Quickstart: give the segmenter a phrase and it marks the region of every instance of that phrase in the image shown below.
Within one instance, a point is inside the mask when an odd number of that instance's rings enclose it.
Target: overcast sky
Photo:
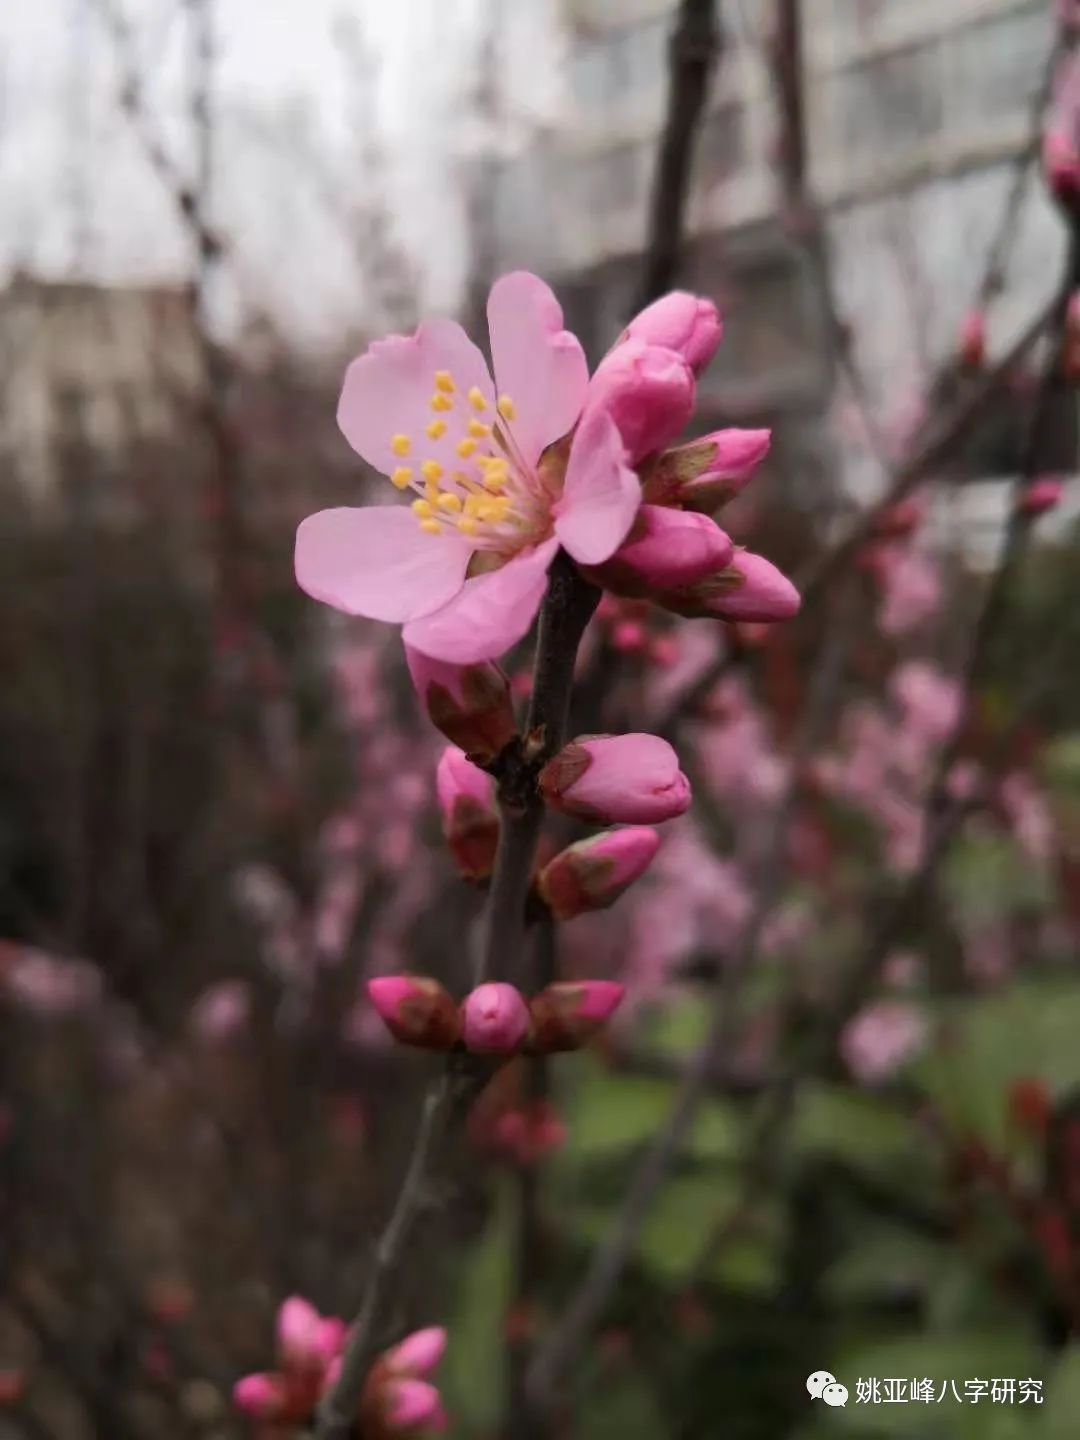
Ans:
[[[264,306],[303,343],[336,343],[344,314],[356,315],[365,308],[347,214],[362,196],[361,138],[374,130],[388,157],[387,193],[395,224],[420,268],[425,306],[451,307],[457,299],[465,265],[459,159],[477,139],[469,108],[489,0],[216,0],[217,91],[221,113],[218,212],[234,258],[230,315],[249,305]],[[0,0],[0,280],[17,265],[57,277],[79,271],[94,278],[156,280],[180,277],[189,263],[184,237],[128,119],[118,111],[115,50],[93,0]],[[552,17],[556,0],[517,0],[503,9],[503,50],[498,72],[507,131],[518,138],[561,113],[559,46]],[[190,135],[184,111],[185,19],[182,0],[126,0],[155,124],[182,165],[189,164]],[[357,93],[356,72],[340,45],[341,20],[359,25],[380,62],[379,81],[372,103]]]

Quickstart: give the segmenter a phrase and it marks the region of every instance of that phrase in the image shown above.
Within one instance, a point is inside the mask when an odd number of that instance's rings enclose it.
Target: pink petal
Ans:
[[[432,1326],[413,1332],[383,1357],[395,1373],[422,1376],[427,1374],[437,1366],[446,1350],[447,1334],[445,1328]]]
[[[491,405],[495,393],[483,355],[457,323],[443,318],[423,323],[412,337],[392,336],[374,343],[348,367],[337,413],[338,424],[350,445],[371,465],[386,475],[399,465],[443,455],[425,436],[425,427],[435,416],[430,406],[437,371],[449,371],[455,386],[452,410],[439,413],[449,426],[438,447],[450,446],[463,436],[471,414],[463,399],[474,385]],[[401,433],[413,442],[408,458],[399,456],[391,448],[391,439]]]
[[[404,643],[433,657],[462,665],[500,657],[527,633],[542,601],[547,586],[547,570],[558,548],[558,540],[552,539],[527,551],[522,551],[497,570],[468,579],[457,595],[437,612],[409,624],[403,633]]]
[[[580,564],[597,564],[609,558],[624,540],[632,525],[641,501],[641,483],[626,462],[626,452],[614,421],[603,409],[595,409],[587,415],[574,436],[561,499],[555,508],[555,533],[564,547]]]
[[[517,412],[511,430],[527,464],[533,465],[546,446],[568,434],[581,413],[588,387],[588,366],[581,344],[573,334],[563,328],[563,312],[550,288],[534,275],[520,270],[500,278],[491,289],[487,311],[494,369],[499,391],[512,397]]]
[[[360,508],[341,507],[318,512],[306,518],[298,528],[295,551],[295,571],[298,584],[312,597],[350,614],[401,624],[435,611],[461,590],[473,549],[464,538],[454,534],[435,536],[422,532],[408,507],[391,505]]]
[[[442,1406],[438,1390],[432,1385],[424,1381],[412,1379],[389,1381],[386,1390],[386,1422],[391,1429],[407,1430],[425,1425],[439,1415]]]

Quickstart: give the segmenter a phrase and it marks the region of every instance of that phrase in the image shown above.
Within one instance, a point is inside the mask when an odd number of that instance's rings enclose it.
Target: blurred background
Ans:
[[[441,835],[432,777],[442,743],[413,696],[395,630],[330,614],[295,589],[291,553],[296,522],[325,503],[360,503],[374,483],[333,422],[343,365],[370,340],[435,312],[458,314],[478,336],[491,279],[527,267],[552,283],[594,363],[618,335],[674,245],[673,281],[717,301],[726,339],[700,386],[695,428],[772,427],[771,454],[722,524],[802,582],[864,515],[872,518],[790,627],[720,626],[605,598],[585,644],[575,730],[658,729],[674,740],[696,792],[646,880],[608,914],[574,921],[559,935],[562,972],[619,975],[629,996],[611,1040],[560,1067],[545,1130],[543,1274],[522,1303],[512,1252],[515,1183],[532,1161],[499,1118],[521,1106],[512,1067],[476,1108],[400,1287],[395,1324],[451,1326],[444,1390],[454,1436],[506,1436],[506,1351],[555,1325],[704,1034],[719,986],[732,1015],[697,1121],[577,1368],[560,1432],[587,1437],[1074,1437],[1080,1420],[1080,702],[1076,380],[1080,370],[1076,204],[1046,158],[1048,133],[1080,143],[1069,5],[1040,0],[359,0],[7,0],[0,26],[0,1437],[229,1437],[246,1432],[228,1397],[237,1375],[272,1365],[274,1310],[290,1292],[348,1316],[406,1157],[428,1062],[393,1049],[364,999],[364,978],[406,967],[460,988],[483,887],[463,884]],[[701,113],[685,112],[686,218],[654,199],[662,137],[677,129],[695,64],[709,76]],[[856,1380],[934,1380],[935,1402],[856,1400]],[[1059,503],[1018,534],[1010,518],[1033,481],[1052,479]],[[964,1392],[977,1378],[1039,1381],[1026,1404]],[[849,1405],[824,1411],[803,1382],[825,1368],[850,1387]],[[508,664],[518,695],[528,693],[528,648]]]

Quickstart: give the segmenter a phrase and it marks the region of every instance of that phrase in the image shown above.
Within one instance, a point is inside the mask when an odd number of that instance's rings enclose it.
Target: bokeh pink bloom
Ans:
[[[869,1085],[879,1084],[891,1078],[921,1051],[928,1037],[928,1024],[924,1014],[916,1005],[898,1000],[881,1000],[868,1005],[849,1021],[840,1039],[841,1056],[857,1080]]]

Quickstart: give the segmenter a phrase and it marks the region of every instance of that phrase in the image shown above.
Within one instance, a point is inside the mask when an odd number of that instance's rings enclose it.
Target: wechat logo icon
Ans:
[[[820,1399],[832,1407],[844,1407],[848,1399],[848,1388],[837,1381],[829,1371],[820,1370],[812,1373],[807,1377],[806,1388],[812,1399]]]

